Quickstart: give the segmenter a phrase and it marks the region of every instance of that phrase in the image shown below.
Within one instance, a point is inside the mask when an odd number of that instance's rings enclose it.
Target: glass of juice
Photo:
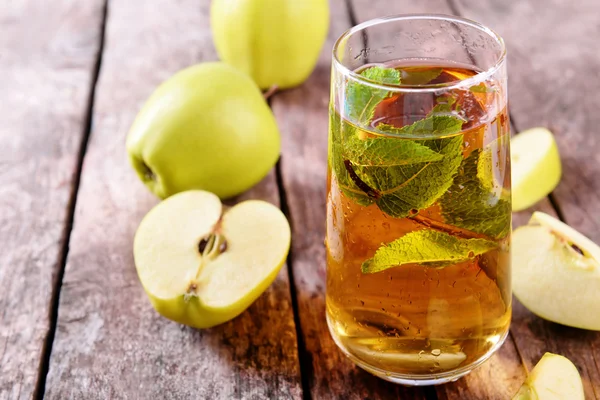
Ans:
[[[459,379],[489,358],[502,344],[508,333],[511,314],[510,238],[511,226],[510,160],[505,51],[503,40],[494,32],[476,22],[448,15],[405,15],[373,20],[355,27],[343,34],[334,46],[330,112],[327,207],[327,321],[332,336],[343,352],[362,368],[386,380],[408,385],[431,385]]]

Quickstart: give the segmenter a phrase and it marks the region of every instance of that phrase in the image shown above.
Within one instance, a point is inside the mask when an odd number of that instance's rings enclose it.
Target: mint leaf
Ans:
[[[355,121],[360,124],[368,125],[372,118],[376,107],[380,102],[389,96],[390,92],[387,90],[375,88],[358,82],[350,81],[348,84],[345,102],[346,108],[346,114],[348,118]],[[400,72],[395,69],[376,66],[364,70],[359,74],[367,79],[376,83],[383,84],[392,84],[399,85],[401,79]]]
[[[354,166],[389,166],[387,167],[437,161],[443,160],[444,156],[419,143],[417,141],[383,137],[360,139],[355,135],[348,139],[347,145],[348,151],[348,156]]]
[[[418,137],[431,136],[439,136],[455,134],[461,131],[464,120],[454,115],[444,115],[430,114],[429,116],[410,125],[405,126],[401,128],[386,124],[381,124],[377,125],[376,129],[384,133],[388,133],[406,135],[413,135]]]
[[[466,261],[497,247],[497,242],[484,239],[466,239],[453,236],[447,233],[426,229],[408,233],[396,240],[379,248],[375,253],[374,257],[363,262],[361,269],[363,273],[376,273],[394,267],[415,263],[427,266],[437,267]]]
[[[348,161],[345,154],[345,150],[342,137],[349,137],[356,136],[356,131],[349,124],[341,122],[341,117],[332,107],[330,110],[330,120],[329,157],[328,161],[338,184],[345,196],[352,199],[357,203],[363,206],[367,206],[373,203],[374,199],[369,196],[366,191],[357,186],[350,175],[346,165]]]
[[[462,134],[450,138],[416,141],[404,139],[391,139],[397,141],[403,141],[408,143],[404,146],[413,146],[413,152],[418,148],[426,147],[443,157],[438,161],[418,162],[418,160],[407,159],[405,165],[386,166],[365,166],[353,164],[354,171],[358,177],[378,194],[374,200],[381,210],[392,217],[400,218],[408,216],[412,210],[418,210],[429,207],[441,196],[446,192],[451,185],[462,159],[462,153],[461,148],[463,140]],[[419,154],[423,155],[420,149]]]
[[[442,68],[429,68],[425,69],[421,68],[403,68],[401,71],[401,80],[404,85],[424,85],[429,83],[433,80],[437,78],[443,72]]]
[[[470,87],[469,90],[474,93],[491,93],[495,92],[495,88],[487,86],[486,84],[482,82],[482,83]]]
[[[409,140],[401,138],[379,137],[359,137],[361,130],[345,122],[332,110],[331,128],[332,132],[330,154],[332,167],[338,183],[344,194],[364,206],[376,203],[380,209],[389,215],[398,218],[405,217],[413,211],[429,207],[450,187],[462,159],[462,135],[431,140]],[[453,115],[431,115],[408,126],[400,128],[384,124],[377,125],[377,130],[386,133],[412,135],[423,139],[429,136],[448,136],[456,134],[461,131],[464,120]],[[369,124],[375,109],[379,103],[389,96],[389,91],[370,87],[354,82],[350,82],[347,90],[346,109],[349,118],[360,124]],[[400,72],[392,68],[372,67],[360,73],[366,78],[378,83],[400,84]],[[453,99],[449,99],[448,104],[453,105]]]
[[[438,97],[437,103],[433,108],[430,113],[430,115],[441,114],[445,114],[453,112],[455,107],[459,108],[458,104],[455,106],[457,100],[455,96],[449,95],[451,96],[446,96]],[[460,110],[456,110],[457,112]]]
[[[401,81],[401,75],[399,71],[393,68],[387,68],[379,66],[373,66],[375,67],[370,67],[359,73],[367,79],[377,83],[384,84],[392,84],[399,85]]]
[[[511,208],[510,201],[504,199],[498,191],[490,191],[494,186],[491,168],[491,149],[483,150],[479,149],[472,152],[463,162],[460,168],[460,172],[447,192],[440,200],[442,215],[447,223],[495,238],[501,238],[507,235],[511,228]],[[490,171],[482,172],[482,170],[490,167]],[[490,156],[486,155],[486,151],[490,151]]]

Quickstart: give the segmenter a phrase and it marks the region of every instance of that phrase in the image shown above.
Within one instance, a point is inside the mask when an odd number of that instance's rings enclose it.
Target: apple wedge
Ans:
[[[512,400],[584,400],[584,392],[581,377],[575,365],[569,360],[562,356],[550,353],[546,353],[540,360],[531,372],[526,380]]]
[[[254,200],[245,201],[225,211],[217,195],[204,191],[187,191],[174,195],[156,206],[142,220],[134,238],[134,258],[139,278],[155,309],[163,316],[177,322],[198,328],[207,328],[227,321],[237,316],[253,303],[271,284],[284,263],[289,250],[291,234],[287,219],[278,208],[266,202]]]
[[[589,239],[562,222],[544,213],[535,212],[528,225],[518,228],[513,232],[512,249],[513,279],[513,292],[523,305],[540,317],[561,324],[583,329],[600,330],[600,248]]]
[[[559,182],[561,177],[561,163],[557,145],[551,132],[544,128],[532,128],[518,134],[511,139],[512,199],[512,211],[519,211],[530,207],[552,192]]]

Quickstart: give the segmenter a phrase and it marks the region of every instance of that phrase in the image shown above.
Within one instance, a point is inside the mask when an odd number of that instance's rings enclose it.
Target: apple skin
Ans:
[[[204,304],[200,298],[193,296],[186,299],[186,295],[182,295],[169,299],[165,299],[154,296],[144,287],[152,305],[158,313],[164,317],[181,324],[200,329],[210,328],[233,319],[242,313],[273,283],[285,261],[287,257],[284,257],[278,267],[274,269],[272,273],[258,286],[245,296],[234,303],[225,307],[212,307]]]
[[[273,115],[256,84],[246,75],[226,63],[215,62],[195,65],[177,73],[158,87],[140,111],[129,132],[126,145],[131,163],[141,179],[151,191],[162,199],[181,191],[196,189],[211,191],[221,198],[233,197],[249,189],[264,178],[279,158],[280,144],[280,135]]]
[[[315,67],[329,28],[329,9],[328,0],[213,0],[211,10],[211,25],[215,46],[221,59],[250,75],[262,90],[275,85],[281,88],[295,87],[305,81]]]

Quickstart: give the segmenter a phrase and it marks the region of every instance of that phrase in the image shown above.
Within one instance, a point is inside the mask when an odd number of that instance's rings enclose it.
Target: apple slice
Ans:
[[[573,363],[565,357],[550,353],[546,353],[530,373],[518,392],[513,398],[513,400],[584,400],[584,393],[582,381],[579,372]]]
[[[522,132],[511,139],[512,189],[512,211],[519,211],[530,207],[552,192],[559,182],[561,175],[561,163],[557,145],[551,132],[544,128],[533,128]]]
[[[134,258],[139,278],[155,309],[162,315],[177,322],[198,328],[207,328],[234,318],[252,304],[273,281],[284,263],[289,250],[291,233],[287,219],[278,208],[266,202],[254,200],[246,201],[224,211],[220,200],[216,195],[203,191],[187,191],[174,195],[156,206],[142,220],[134,238]]]
[[[512,244],[513,290],[517,298],[531,311],[541,317],[554,322],[583,329],[600,330],[600,248],[590,240],[572,228],[547,214],[535,211],[528,225],[519,228],[514,231]]]

